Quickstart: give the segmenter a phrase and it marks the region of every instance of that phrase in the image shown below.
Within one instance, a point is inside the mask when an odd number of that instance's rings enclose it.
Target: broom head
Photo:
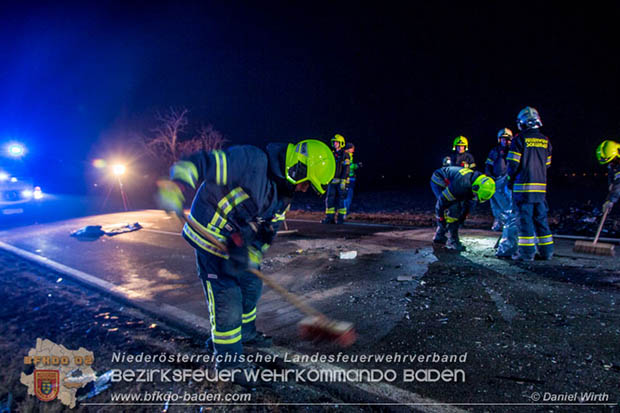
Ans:
[[[315,316],[311,317],[307,317],[301,320],[298,325],[299,335],[301,339],[317,342],[332,342],[337,344],[342,347],[347,347],[351,345],[356,341],[357,337],[353,324],[348,322],[332,320],[322,316]]]
[[[614,246],[613,244],[603,243],[598,243],[594,244],[593,242],[577,240],[575,243],[573,250],[574,252],[590,254],[604,256],[615,256]]]

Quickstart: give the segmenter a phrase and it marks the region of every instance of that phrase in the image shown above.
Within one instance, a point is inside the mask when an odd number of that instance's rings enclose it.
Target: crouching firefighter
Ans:
[[[251,368],[240,362],[238,355],[242,354],[244,345],[263,347],[271,345],[271,339],[256,330],[257,305],[262,289],[262,281],[247,269],[259,268],[263,255],[275,237],[278,224],[296,191],[304,192],[311,186],[320,194],[325,193],[325,187],[333,178],[335,170],[334,158],[328,146],[318,140],[305,140],[295,144],[269,144],[265,151],[253,146],[234,146],[224,150],[198,152],[181,161],[175,163],[171,169],[170,180],[159,181],[159,199],[163,207],[180,215],[184,213],[182,187],[198,188],[183,230],[183,237],[195,248],[198,274],[202,282],[210,315],[211,341],[216,357],[216,369]],[[228,248],[223,251],[198,232],[207,233]]]
[[[342,135],[336,134],[332,140],[333,153],[336,164],[336,169],[334,178],[330,183],[327,189],[327,195],[325,201],[326,208],[325,211],[325,217],[322,222],[324,224],[344,223],[347,212],[345,201],[347,197],[347,188],[349,175],[350,171],[351,157],[350,153],[345,150],[345,140]],[[335,220],[336,213],[338,214]]]
[[[458,250],[464,250],[459,238],[458,230],[465,220],[475,202],[484,202],[490,199],[495,193],[495,183],[493,179],[479,172],[464,167],[442,167],[434,172],[431,178],[431,188],[437,199],[435,210],[437,221],[437,227],[433,242],[439,244],[446,244],[450,248]]]
[[[596,153],[598,161],[602,165],[607,165],[608,171],[608,178],[609,192],[602,208],[604,212],[606,211],[610,211],[616,202],[617,203],[620,198],[620,143],[609,140],[604,140],[598,147]]]
[[[531,107],[526,107],[519,112],[517,119],[517,125],[520,132],[512,142],[507,158],[508,166],[509,187],[512,187],[514,204],[518,212],[518,252],[511,258],[521,261],[533,261],[537,248],[541,259],[547,260],[553,257],[554,243],[547,217],[548,206],[546,201],[547,181],[547,170],[551,164],[551,158],[552,148],[549,139],[538,130],[543,125],[540,116],[537,110]]]

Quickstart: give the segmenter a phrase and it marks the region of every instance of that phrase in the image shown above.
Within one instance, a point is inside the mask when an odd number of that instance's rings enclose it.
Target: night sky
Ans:
[[[132,131],[147,128],[154,112],[172,106],[188,108],[195,124],[212,124],[235,144],[317,138],[327,140],[338,132],[356,144],[358,159],[363,160],[366,177],[384,175],[389,182],[399,182],[409,174],[426,180],[458,134],[467,136],[478,163],[482,164],[501,127],[515,128],[516,113],[527,104],[540,110],[545,132],[553,141],[555,170],[597,171],[594,149],[603,138],[620,138],[620,123],[618,5],[577,7],[555,7],[549,2],[495,2],[485,5],[426,2],[408,9],[391,6],[364,8],[354,4],[279,5],[271,3],[177,5],[145,3],[138,5],[75,6],[4,6],[0,27],[0,91],[0,142],[12,138],[27,143],[38,174],[45,172],[46,177],[78,182],[100,149],[120,148]]]

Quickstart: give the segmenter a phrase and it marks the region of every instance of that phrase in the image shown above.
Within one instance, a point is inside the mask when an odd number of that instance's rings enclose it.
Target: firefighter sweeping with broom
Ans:
[[[593,242],[577,240],[575,243],[573,251],[577,252],[598,255],[615,256],[615,248],[614,244],[600,243],[598,241],[607,217],[614,205],[620,198],[620,144],[610,140],[605,140],[597,147],[596,154],[598,160],[601,165],[607,165],[608,171],[608,176],[609,192],[605,201],[602,207],[603,213]]]
[[[598,160],[601,165],[607,165],[608,173],[609,192],[602,208],[604,212],[609,212],[615,204],[620,198],[620,143],[609,140],[605,140],[597,147],[596,154]]]
[[[277,230],[274,223],[290,204],[295,191],[305,192],[310,186],[321,195],[334,176],[335,170],[334,156],[328,146],[318,140],[305,140],[295,144],[269,144],[265,151],[253,146],[234,146],[222,151],[198,152],[183,160],[175,163],[171,169],[171,180],[159,180],[159,200],[163,208],[184,218],[183,236],[196,250],[198,275],[202,282],[210,314],[211,332],[210,344],[216,356],[216,369],[253,369],[251,365],[238,361],[244,346],[262,347],[271,346],[271,339],[256,330],[257,305],[262,289],[262,280],[256,276],[263,254],[272,242]],[[189,216],[184,216],[182,185],[197,189]]]

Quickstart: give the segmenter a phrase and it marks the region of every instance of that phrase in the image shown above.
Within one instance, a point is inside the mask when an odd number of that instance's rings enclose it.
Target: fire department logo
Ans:
[[[88,383],[96,379],[96,375],[92,367],[94,360],[93,353],[83,348],[76,350],[70,350],[49,340],[38,338],[35,347],[30,349],[28,353],[24,358],[24,364],[31,374],[21,373],[20,382],[28,387],[28,394],[35,396],[43,402],[49,402],[57,399],[63,404],[71,408],[75,407],[77,391]]]
[[[40,400],[46,402],[54,400],[58,396],[60,380],[60,375],[58,370],[34,370],[35,392],[35,396]]]

